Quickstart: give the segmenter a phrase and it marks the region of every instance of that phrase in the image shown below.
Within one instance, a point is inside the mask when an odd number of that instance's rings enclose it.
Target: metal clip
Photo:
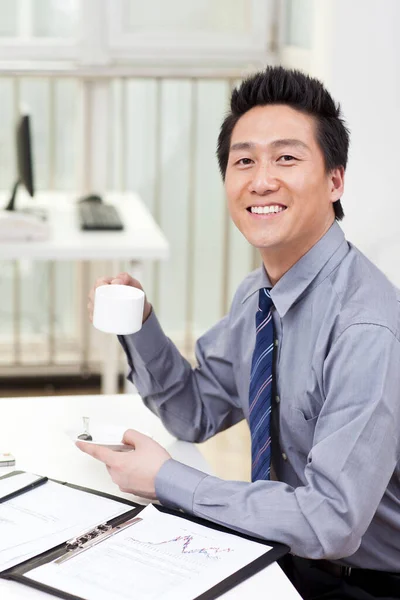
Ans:
[[[87,530],[82,533],[74,538],[66,542],[67,548],[69,550],[73,550],[76,548],[80,547],[85,543],[99,534],[109,530],[113,527],[110,526],[112,525],[102,524],[94,528]]]
[[[58,565],[63,563],[86,550],[91,548],[106,539],[128,527],[129,527],[143,520],[139,517],[135,517],[114,527],[106,524],[100,525],[93,529],[86,532],[80,536],[67,542],[67,553],[55,560],[54,563]]]

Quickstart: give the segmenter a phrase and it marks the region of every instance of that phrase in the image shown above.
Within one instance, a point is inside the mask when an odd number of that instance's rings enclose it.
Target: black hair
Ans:
[[[219,166],[223,179],[225,179],[232,133],[237,122],[246,112],[257,106],[273,105],[282,104],[312,116],[316,124],[316,139],[324,157],[326,172],[338,167],[346,169],[350,136],[349,131],[342,117],[340,105],[334,101],[329,93],[320,81],[297,70],[289,70],[280,66],[274,67],[270,66],[263,71],[253,75],[243,81],[240,86],[232,91],[229,111],[222,124],[218,139],[217,154]],[[341,220],[345,215],[339,198],[333,205],[336,220]]]

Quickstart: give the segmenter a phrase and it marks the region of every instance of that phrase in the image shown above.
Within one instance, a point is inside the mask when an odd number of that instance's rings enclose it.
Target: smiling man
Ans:
[[[323,153],[316,138],[316,123],[313,117],[289,106],[277,105],[251,107],[237,122],[231,134],[231,141],[226,168],[224,154],[221,168],[225,176],[225,185],[230,213],[235,224],[251,244],[259,249],[272,285],[303,256],[330,228],[334,219],[333,203],[339,200],[343,190],[344,164],[338,164],[327,175]],[[221,133],[220,148],[225,144],[225,138]],[[341,162],[348,158],[346,153]]]
[[[400,367],[400,298],[396,289],[376,267],[346,240],[337,222],[343,217],[341,201],[350,138],[337,106],[321,83],[298,72],[276,67],[253,76],[232,93],[230,112],[222,124],[218,142],[218,157],[232,219],[249,243],[260,251],[263,266],[248,276],[237,289],[228,315],[196,342],[197,367],[193,369],[163,332],[147,299],[142,330],[138,333],[120,338],[131,368],[131,377],[147,406],[160,417],[167,428],[179,438],[199,443],[246,417],[252,437],[252,482],[223,481],[175,461],[156,442],[130,429],[123,440],[133,446],[136,452],[120,454],[80,443],[79,447],[105,463],[120,489],[160,501],[249,534],[285,543],[293,550],[282,565],[305,599],[349,598],[400,598]],[[99,279],[95,285],[119,283],[141,287],[128,274]],[[94,288],[90,295],[89,310],[92,314]]]

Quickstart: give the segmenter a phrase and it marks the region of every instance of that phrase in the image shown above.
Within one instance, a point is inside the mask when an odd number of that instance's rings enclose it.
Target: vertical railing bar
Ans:
[[[125,124],[127,115],[126,112],[127,105],[126,98],[127,79],[122,77],[121,82],[122,85],[121,90],[121,99],[120,112],[121,118],[120,122],[121,138],[121,150],[122,160],[120,160],[120,185],[121,191],[126,191],[127,186],[126,175],[126,167],[127,145],[127,127],[123,125]]]
[[[106,160],[106,167],[107,171],[104,183],[106,190],[105,188],[104,193],[110,189],[110,185],[111,177],[110,179],[112,163],[111,158],[112,151],[111,130],[111,120],[110,116],[112,95],[111,92],[111,79],[107,79],[109,80],[104,81],[104,86],[107,85],[107,113],[106,117],[107,121],[106,135],[107,137],[105,146]],[[91,182],[91,187],[93,187],[93,182]]]
[[[78,191],[80,193],[83,189],[83,172],[82,168],[84,149],[84,141],[82,133],[84,129],[84,86],[83,82],[77,79],[78,80],[74,80],[76,88],[77,102],[77,117],[75,121],[75,125],[74,138],[75,146],[74,146],[78,159],[75,164],[75,171],[74,175],[75,179],[75,183],[73,189]]]
[[[91,135],[92,131],[91,122],[91,112],[90,108],[91,100],[91,82],[85,79],[82,83],[82,96],[83,108],[82,112],[83,124],[82,128],[83,136],[82,144],[83,148],[83,157],[82,186],[84,194],[88,194],[90,189],[90,183],[92,179],[92,165],[91,160],[92,144]]]
[[[157,224],[161,226],[161,196],[162,150],[162,82],[161,78],[156,78],[156,86],[155,91],[156,95],[155,102],[155,136],[154,185],[154,212],[153,216]],[[154,276],[153,285],[153,302],[156,310],[160,309],[159,300],[160,302],[160,268],[159,263],[157,260],[154,265],[153,276]]]
[[[13,80],[13,97],[14,95],[13,101],[14,121],[13,126],[14,128],[19,117],[20,109],[20,98],[21,94],[20,85],[20,80],[17,76]],[[17,177],[16,151],[14,147],[14,176]]]
[[[115,146],[114,137],[112,133],[113,128],[111,122],[111,114],[113,117],[113,110],[115,102],[115,95],[112,94],[112,79],[107,79],[108,88],[107,111],[108,109],[107,121],[107,125],[105,147],[106,157],[107,155],[106,166],[105,189],[103,192],[113,189],[118,189],[118,181],[115,184],[113,166],[113,161],[115,153]]]
[[[82,129],[84,133],[83,144],[83,174],[82,185],[84,194],[89,193],[92,180],[92,164],[91,160],[92,146],[92,130],[91,111],[92,89],[90,80],[84,80],[82,88],[83,112],[82,110],[83,124]],[[87,293],[87,288],[90,276],[90,261],[81,261],[80,265],[81,269],[81,275],[80,279],[81,289],[79,290],[81,299],[81,340],[82,344],[81,353],[81,369],[83,373],[88,372],[90,337],[89,321],[87,317],[86,299]]]
[[[83,375],[89,371],[89,367],[90,335],[89,320],[87,316],[87,303],[86,299],[90,276],[90,262],[85,260],[81,262],[82,271],[81,286],[82,284],[81,293],[81,306],[82,316],[81,320],[82,324],[82,343],[81,364],[81,368]]]
[[[56,152],[57,152],[55,130],[56,126],[55,95],[55,81],[52,77],[49,81],[49,135],[48,158],[49,171],[48,172],[48,186],[50,190],[55,190],[55,184]],[[56,313],[55,288],[55,270],[56,266],[54,261],[48,262],[48,296],[49,300],[48,327],[48,364],[52,366],[55,362],[55,325]]]
[[[48,187],[51,191],[55,189],[55,175],[56,155],[57,147],[56,149],[55,134],[55,81],[52,77],[49,80],[49,112],[48,116],[49,132],[48,159],[49,170],[48,171]]]
[[[197,139],[197,118],[198,92],[198,80],[191,78],[190,83],[191,98],[190,111],[189,142],[189,162],[188,185],[187,241],[186,291],[185,335],[184,345],[186,356],[189,356],[193,350],[194,326],[194,290],[195,228],[195,209],[196,195],[195,191],[196,179],[196,161]]]
[[[48,327],[49,327],[48,334],[48,365],[55,365],[55,353],[56,349],[55,338],[56,305],[55,296],[55,267],[56,269],[55,261],[49,261],[48,266],[48,287],[49,309],[48,320],[49,318]]]
[[[228,209],[225,201],[225,206],[223,226],[222,247],[222,282],[221,305],[221,316],[224,316],[228,312],[229,306],[229,289],[230,271],[229,273],[230,265],[230,245],[231,241],[230,230],[230,217]],[[235,85],[235,80],[229,78],[228,83],[228,103],[229,103],[231,94]]]
[[[17,365],[21,364],[21,296],[20,273],[20,264],[18,260],[14,260],[13,263],[14,268],[13,293],[13,304],[14,308],[13,321],[14,347],[14,364]]]
[[[20,269],[20,265],[18,259],[13,262],[14,279],[13,282],[13,305],[14,309],[13,314],[13,324],[14,346],[14,364],[18,366],[21,362],[21,292]],[[20,79],[15,77],[13,82],[14,108],[14,122],[16,122],[20,111]]]

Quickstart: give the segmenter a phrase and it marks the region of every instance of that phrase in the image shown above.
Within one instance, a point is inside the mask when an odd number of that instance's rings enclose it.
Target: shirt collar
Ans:
[[[328,264],[339,248],[343,248],[342,252],[337,254],[332,268],[342,260],[347,251],[348,247],[345,241],[344,234],[336,220],[322,238],[282,276],[273,288],[263,266],[255,272],[253,280],[241,302],[243,303],[258,290],[264,287],[271,287],[271,297],[281,319],[312,283],[316,284],[333,270],[328,268]]]

